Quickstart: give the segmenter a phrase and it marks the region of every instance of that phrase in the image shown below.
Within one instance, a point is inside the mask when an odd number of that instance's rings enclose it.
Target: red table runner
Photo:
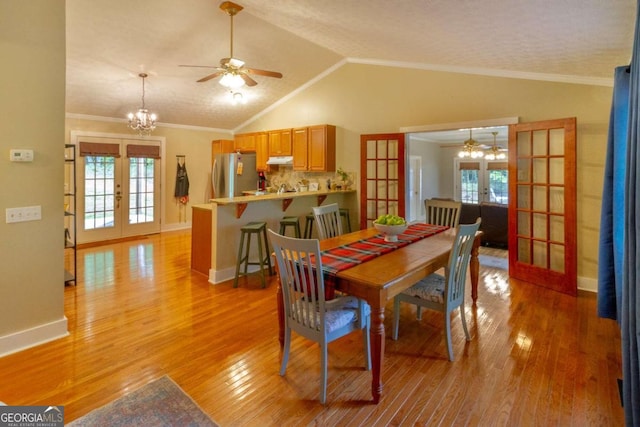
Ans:
[[[334,295],[336,273],[352,267],[410,244],[414,242],[447,230],[450,227],[428,224],[416,223],[410,225],[402,234],[398,235],[398,242],[385,242],[383,233],[369,238],[364,239],[345,245],[326,250],[321,252],[322,266],[324,275],[325,293],[325,299],[331,299]]]

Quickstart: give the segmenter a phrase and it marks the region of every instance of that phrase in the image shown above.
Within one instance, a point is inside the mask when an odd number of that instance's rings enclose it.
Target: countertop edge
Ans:
[[[354,193],[357,190],[342,190],[320,191],[294,192],[280,194],[274,193],[256,196],[241,196],[230,198],[218,198],[209,200],[210,204],[226,205],[276,200],[290,199],[302,197],[315,197],[325,195]]]

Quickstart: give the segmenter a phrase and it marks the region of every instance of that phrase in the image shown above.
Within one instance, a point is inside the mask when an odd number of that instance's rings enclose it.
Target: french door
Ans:
[[[371,227],[373,222],[381,214],[393,214],[405,217],[405,149],[404,134],[372,134],[370,135],[361,135],[361,187],[360,228],[366,228]]]
[[[497,203],[506,205],[509,199],[508,176],[508,161],[477,159],[469,160],[454,158],[454,165],[455,176],[454,177],[455,199],[467,204],[478,204],[482,202]]]
[[[577,295],[576,180],[576,118],[570,118],[538,122],[509,125],[509,174],[511,178],[509,185],[509,272],[512,277],[572,295]]]
[[[84,137],[78,141],[78,163],[77,167],[78,209],[77,219],[78,243],[95,242],[160,232],[160,144],[156,141],[149,141],[94,137]]]

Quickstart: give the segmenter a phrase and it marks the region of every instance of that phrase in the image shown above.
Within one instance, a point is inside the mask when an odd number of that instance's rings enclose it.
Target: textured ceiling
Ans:
[[[245,105],[230,105],[228,92],[214,80],[204,83],[195,81],[213,71],[207,69],[178,67],[182,64],[217,66],[221,58],[229,56],[229,17],[221,11],[217,0],[67,0],[67,70],[66,113],[121,119],[140,106],[142,89],[139,72],[148,72],[145,101],[148,108],[158,114],[161,123],[224,129],[235,129],[269,106],[344,59],[456,70],[519,75],[538,74],[563,76],[570,79],[611,79],[614,67],[630,61],[636,3],[632,0],[332,0],[237,0],[245,9],[234,18],[234,57],[244,60],[248,67],[278,71],[285,76],[281,79],[256,76],[257,86],[241,90],[248,101]]]

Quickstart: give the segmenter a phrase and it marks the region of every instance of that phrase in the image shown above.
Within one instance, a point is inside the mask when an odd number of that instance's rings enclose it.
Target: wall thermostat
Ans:
[[[32,162],[34,157],[34,152],[30,149],[10,149],[10,161],[19,162]]]

